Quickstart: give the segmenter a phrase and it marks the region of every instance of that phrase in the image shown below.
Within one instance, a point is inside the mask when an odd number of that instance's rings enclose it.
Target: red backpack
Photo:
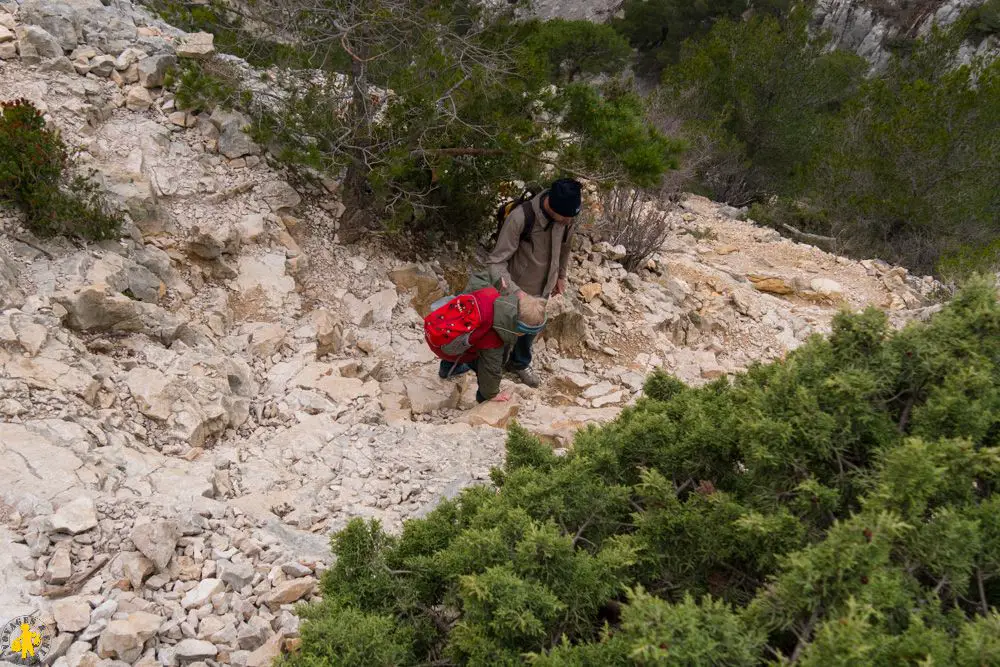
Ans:
[[[476,345],[492,326],[492,312],[484,313],[480,305],[480,298],[489,305],[501,295],[495,288],[485,288],[473,294],[465,294],[440,300],[432,305],[433,310],[424,319],[425,338],[430,348],[436,356],[445,361],[457,362]]]

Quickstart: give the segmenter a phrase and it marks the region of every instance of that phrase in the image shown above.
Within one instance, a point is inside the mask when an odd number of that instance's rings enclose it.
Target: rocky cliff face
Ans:
[[[128,234],[119,241],[80,245],[30,236],[16,211],[0,208],[0,458],[6,463],[0,491],[0,614],[37,612],[51,634],[50,662],[58,667],[192,664],[261,667],[297,642],[296,601],[318,598],[317,578],[329,560],[328,535],[353,517],[377,518],[393,531],[466,485],[480,482],[503,457],[504,427],[513,417],[558,449],[570,447],[575,428],[608,421],[639,396],[646,373],[659,367],[696,386],[738,372],[756,359],[777,359],[815,333],[825,333],[839,308],[885,307],[896,325],[933,311],[934,282],[881,263],[841,259],[740,219],[738,211],[692,196],[670,211],[671,237],[636,274],[622,268],[623,250],[581,234],[575,246],[568,294],[552,301],[549,330],[536,348],[542,388],[515,387],[514,401],[476,406],[474,378],[440,381],[420,328],[429,304],[462,283],[466,267],[404,263],[377,244],[339,245],[337,184],[299,190],[241,130],[247,120],[233,112],[195,113],[179,107],[163,76],[181,58],[215,58],[210,35],[184,35],[125,2],[27,0],[0,5],[0,100],[24,97],[43,109],[129,218]]]
[[[831,33],[833,46],[853,51],[870,62],[874,71],[879,71],[888,64],[890,57],[888,46],[893,40],[923,36],[929,33],[934,25],[946,27],[952,24],[965,9],[983,4],[983,0],[818,0],[813,17],[813,28]],[[1000,53],[1000,40],[996,35],[981,41],[964,43],[958,62],[966,63],[976,56],[997,57]]]
[[[927,35],[933,25],[946,26],[952,24],[964,9],[984,4],[985,0],[817,0],[812,23],[814,29],[828,31],[832,37],[832,45],[853,51],[870,62],[874,72],[885,67],[890,57],[889,45],[895,39]],[[534,11],[544,18],[562,18],[580,20],[605,21],[622,7],[622,0],[535,0]],[[966,63],[978,55],[994,58],[1000,56],[1000,38],[995,35],[987,39],[964,44],[958,62]]]

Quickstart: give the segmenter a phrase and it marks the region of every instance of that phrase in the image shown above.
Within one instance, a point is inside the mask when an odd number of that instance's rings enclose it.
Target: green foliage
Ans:
[[[897,61],[884,76],[868,81],[838,116],[834,142],[812,162],[806,192],[834,223],[833,229],[851,250],[868,252],[923,272],[989,268],[978,261],[968,265],[969,255],[999,238],[998,217],[1000,210],[1000,145],[994,129],[1000,124],[1000,60],[949,69],[946,65],[957,44],[953,35],[939,35],[919,44],[910,59]]]
[[[351,220],[369,217],[392,233],[405,231],[431,247],[450,241],[469,245],[492,228],[497,185],[509,181],[540,181],[547,164],[555,168],[545,179],[571,174],[589,176],[608,183],[656,184],[672,163],[679,146],[649,126],[641,99],[623,82],[598,89],[578,79],[561,90],[551,84],[587,74],[618,74],[629,51],[624,41],[607,28],[583,22],[543,21],[514,22],[509,15],[466,0],[434,3],[381,1],[368,5],[343,1],[332,4],[351,17],[343,22],[357,26],[340,36],[360,58],[346,78],[330,72],[322,84],[292,75],[282,87],[286,95],[277,112],[260,120],[255,130],[258,141],[278,149],[283,160],[328,172],[345,173],[345,198]],[[295,28],[297,38],[310,43],[332,39],[329,24],[305,21]]]
[[[525,34],[525,43],[528,50],[540,56],[547,64],[548,76],[554,81],[571,81],[578,76],[596,74],[613,74],[621,71],[628,62],[632,52],[627,40],[606,24],[599,24],[588,21],[572,21],[556,19],[547,21],[534,21],[521,27]]]
[[[115,238],[120,229],[121,219],[110,212],[96,185],[79,175],[70,175],[68,171],[72,164],[67,148],[57,131],[47,125],[40,111],[25,99],[0,104],[0,199],[11,203],[24,212],[26,225],[33,233],[43,236],[66,234],[94,240]]]
[[[993,35],[1000,34],[1000,0],[987,0],[980,5],[969,9],[967,34],[981,39]]]
[[[686,44],[680,63],[664,71],[661,101],[669,113],[686,120],[686,136],[710,136],[720,155],[703,166],[700,176],[708,182],[712,195],[739,206],[759,198],[764,193],[787,191],[793,187],[800,166],[826,147],[829,114],[850,97],[861,81],[865,67],[862,59],[839,51],[825,52],[823,39],[809,39],[806,13],[798,9],[782,20],[764,14],[745,21],[719,20],[705,38]],[[743,170],[713,178],[709,176],[725,158],[744,166]]]
[[[746,0],[626,0],[622,7],[623,16],[612,20],[611,25],[644,55],[640,63],[646,68],[656,71],[677,61],[680,55],[682,44],[690,38],[705,35],[716,22],[724,19],[737,20],[753,5],[754,13],[780,15],[785,13],[791,3],[786,0],[767,0],[751,3]]]
[[[243,90],[237,77],[223,64],[212,61],[189,60],[182,63],[180,68],[168,72],[164,85],[174,91],[179,108],[194,112],[210,112],[220,105],[224,108],[247,108],[250,103],[249,92]]]
[[[471,487],[421,519],[408,521],[399,537],[386,536],[375,522],[353,521],[333,542],[338,564],[323,576],[324,602],[312,611],[304,627],[302,651],[286,665],[379,664],[357,656],[347,634],[332,638],[334,619],[350,618],[360,646],[384,626],[386,638],[370,647],[370,655],[392,655],[399,665],[427,664],[577,666],[806,664],[811,665],[994,664],[1000,661],[1000,497],[994,492],[1000,479],[1000,311],[995,284],[977,279],[930,319],[894,332],[878,310],[836,316],[830,338],[815,336],[781,362],[754,366],[741,376],[694,389],[656,372],[646,383],[648,394],[606,426],[579,431],[571,453],[557,458],[519,425],[510,429],[507,461],[493,473],[493,487]]]
[[[564,101],[565,128],[581,137],[579,142],[564,149],[564,156],[593,173],[611,175],[604,180],[611,182],[619,181],[645,187],[656,186],[665,171],[676,167],[676,156],[681,147],[679,143],[666,137],[645,122],[645,109],[642,99],[624,86],[609,84],[602,91],[585,84],[570,84],[563,89],[559,101]]]
[[[995,270],[1000,206],[1000,142],[994,129],[1000,124],[1000,63],[976,60],[962,67],[954,67],[963,39],[991,21],[997,3],[993,0],[969,12],[946,31],[935,30],[925,38],[904,40],[885,70],[865,77],[867,64],[852,54],[827,50],[824,36],[807,36],[808,14],[797,8],[781,20],[761,15],[740,22],[722,18],[704,36],[684,44],[679,62],[664,71],[659,115],[675,125],[680,121],[689,150],[681,165],[698,184],[691,188],[734,205],[753,204],[752,218],[780,229],[784,224],[835,239],[834,251],[861,257],[875,256],[917,271],[961,281],[976,272]]]

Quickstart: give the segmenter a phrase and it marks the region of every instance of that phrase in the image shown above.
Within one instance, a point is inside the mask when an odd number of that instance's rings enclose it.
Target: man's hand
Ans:
[[[565,292],[566,284],[566,278],[558,278],[555,287],[552,293],[554,295],[559,295]]]
[[[506,402],[510,400],[512,396],[511,392],[509,390],[505,390],[492,399],[493,401],[502,402]]]

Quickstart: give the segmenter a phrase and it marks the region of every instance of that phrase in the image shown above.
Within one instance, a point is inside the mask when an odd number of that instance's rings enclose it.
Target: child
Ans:
[[[442,359],[438,375],[443,378],[459,375],[472,370],[476,372],[478,381],[477,402],[492,400],[504,401],[509,399],[509,394],[499,392],[507,348],[512,348],[521,336],[535,336],[544,329],[546,300],[518,291],[504,295],[500,292],[505,286],[501,278],[492,282],[488,273],[477,273],[472,276],[463,294],[473,296],[478,313],[478,323],[475,328],[467,333],[467,349],[456,355],[448,355],[434,350]],[[431,307],[433,311],[454,299],[450,298],[440,301]]]

